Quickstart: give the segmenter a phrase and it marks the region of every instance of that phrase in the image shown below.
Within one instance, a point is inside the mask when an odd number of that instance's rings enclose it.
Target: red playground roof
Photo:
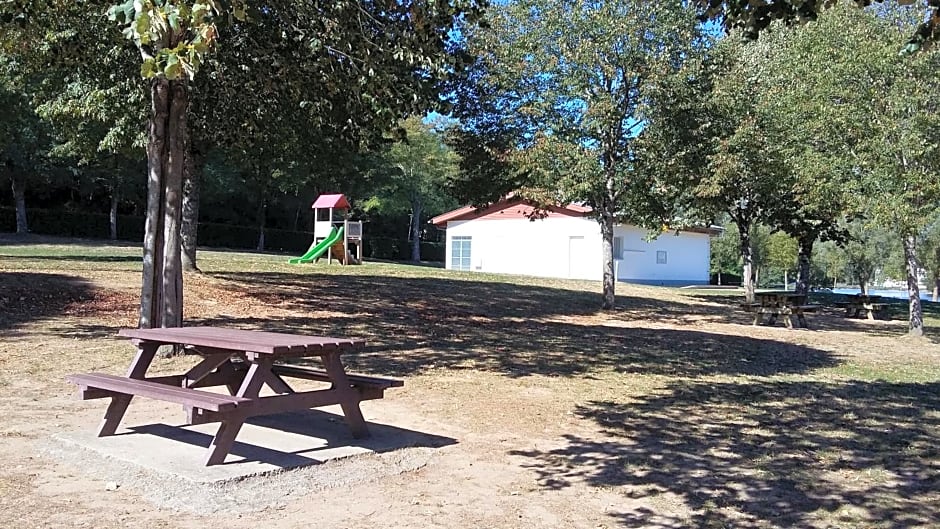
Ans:
[[[349,209],[350,205],[343,194],[325,194],[319,196],[312,205],[312,208],[322,208],[345,209]]]

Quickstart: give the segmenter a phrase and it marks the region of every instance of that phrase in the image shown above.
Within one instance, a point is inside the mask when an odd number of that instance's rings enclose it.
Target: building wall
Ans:
[[[601,243],[599,227],[595,221],[586,218],[557,216],[536,220],[521,218],[507,218],[503,220],[492,220],[480,219],[464,221],[449,221],[447,227],[446,267],[453,268],[453,237],[471,237],[471,270],[496,273],[503,273],[549,277],[587,279],[601,279]],[[575,250],[577,257],[569,260],[570,248]]]
[[[686,232],[665,232],[655,239],[647,242],[648,231],[634,226],[621,225],[615,227],[615,237],[622,237],[622,251],[619,259],[615,256],[616,275],[619,280],[630,282],[667,285],[672,284],[707,284],[709,280],[710,238],[709,234]],[[658,256],[665,259],[665,264],[657,262],[658,252],[666,252]]]
[[[525,218],[479,219],[447,222],[446,268],[454,270],[453,238],[470,237],[470,249],[469,270],[475,271],[576,279],[600,280],[602,276],[602,244],[599,226],[595,220],[582,217],[555,216],[534,221]],[[654,241],[645,242],[647,231],[631,226],[616,226],[615,237],[622,237],[622,259],[615,259],[615,274],[619,280],[657,284],[708,283],[709,251],[709,235],[684,232],[677,236],[672,233],[665,233]],[[665,251],[666,264],[657,264],[657,251]]]

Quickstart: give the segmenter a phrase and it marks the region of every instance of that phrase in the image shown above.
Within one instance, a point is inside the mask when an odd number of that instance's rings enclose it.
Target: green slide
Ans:
[[[324,240],[317,244],[313,244],[309,250],[301,257],[289,259],[288,264],[299,264],[308,263],[316,259],[326,252],[328,248],[343,236],[343,228],[332,227],[330,233]]]

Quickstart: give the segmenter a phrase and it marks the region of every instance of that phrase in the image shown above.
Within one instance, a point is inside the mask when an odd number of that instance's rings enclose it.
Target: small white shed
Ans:
[[[602,242],[599,224],[590,216],[591,208],[575,205],[552,208],[533,219],[536,207],[522,199],[509,198],[482,209],[467,206],[435,217],[430,222],[446,230],[446,268],[450,269],[563,278],[597,280],[602,278]],[[710,239],[718,231],[707,229],[664,233],[654,240],[646,242],[647,230],[632,225],[616,225],[614,236],[615,275],[619,281],[661,285],[707,284],[709,279]]]

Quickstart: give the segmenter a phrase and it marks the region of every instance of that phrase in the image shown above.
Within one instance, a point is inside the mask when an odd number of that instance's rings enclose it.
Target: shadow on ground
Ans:
[[[369,423],[370,437],[354,440],[341,416],[319,410],[304,410],[249,418],[247,424],[262,428],[264,433],[256,433],[245,441],[235,441],[230,454],[236,458],[236,463],[255,462],[284,469],[306,466],[359,453],[356,449],[379,453],[414,447],[438,448],[458,443],[453,438],[376,423]],[[158,423],[131,427],[128,435],[143,434],[201,448],[208,448],[212,440],[212,433],[197,431],[191,428]],[[168,458],[174,455],[169,449],[172,445],[166,445]],[[233,464],[231,458],[227,464]]]
[[[333,315],[313,318],[302,313],[294,316],[222,317],[189,322],[193,325],[220,325],[363,338],[371,344],[362,355],[347,357],[350,368],[403,377],[433,368],[468,369],[500,372],[510,376],[543,375],[554,376],[584,374],[604,368],[621,372],[681,376],[716,374],[766,375],[805,372],[839,363],[830,353],[809,347],[770,340],[690,330],[660,329],[564,321],[566,317],[591,316],[597,312],[598,295],[589,292],[491,282],[375,276],[323,276],[264,273],[218,275],[266,304],[296,307],[299,311],[330,310]],[[616,300],[622,320],[640,320],[655,314],[725,310],[709,306],[622,296]]]
[[[542,487],[557,490],[578,481],[602,488],[621,487],[626,496],[654,501],[671,496],[692,511],[691,519],[676,519],[648,510],[618,513],[619,523],[627,527],[935,527],[940,525],[940,413],[940,384],[865,382],[838,383],[751,381],[742,384],[705,382],[675,383],[661,393],[639,399],[638,403],[592,402],[577,409],[579,416],[595,421],[607,434],[603,440],[568,435],[559,449],[512,452],[537,473]]]
[[[15,256],[17,259],[30,260],[68,261],[73,261],[99,263],[107,263],[142,262],[142,256],[124,256],[102,255],[31,255],[24,254]]]
[[[60,315],[80,304],[94,298],[95,287],[82,278],[60,274],[23,272],[0,272],[0,330],[8,331],[19,325],[40,319]]]

